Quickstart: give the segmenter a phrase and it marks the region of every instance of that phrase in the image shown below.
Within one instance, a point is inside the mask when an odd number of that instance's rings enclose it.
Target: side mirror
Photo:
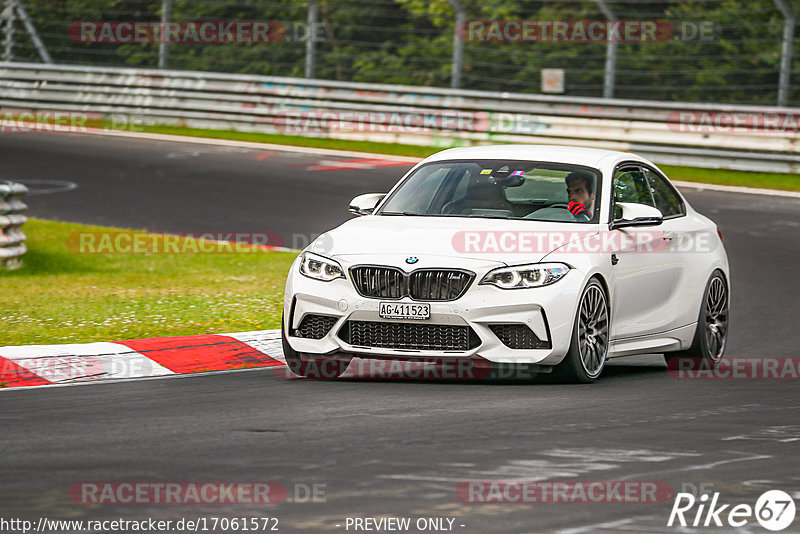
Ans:
[[[621,217],[615,217],[610,226],[611,230],[628,227],[651,226],[656,226],[662,224],[663,220],[663,214],[656,208],[644,204],[616,202],[617,210],[621,209]]]
[[[349,203],[349,212],[359,216],[371,214],[380,201],[386,196],[386,193],[370,193],[357,196]]]

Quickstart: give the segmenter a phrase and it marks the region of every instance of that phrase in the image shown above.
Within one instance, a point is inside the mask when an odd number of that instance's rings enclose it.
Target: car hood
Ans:
[[[414,268],[427,267],[435,255],[439,265],[458,266],[458,262],[468,259],[480,263],[503,265],[538,262],[553,251],[567,243],[597,233],[597,228],[593,225],[522,220],[508,220],[452,217],[390,216],[365,216],[350,220],[317,238],[309,247],[311,251],[349,263],[378,262],[378,256],[382,256],[380,263],[402,264],[409,263]],[[410,263],[404,260],[419,257],[419,262]]]

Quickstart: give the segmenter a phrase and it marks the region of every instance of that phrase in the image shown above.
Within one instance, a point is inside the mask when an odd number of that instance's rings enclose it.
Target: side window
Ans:
[[[655,200],[656,206],[662,213],[664,217],[671,217],[685,215],[685,206],[681,199],[673,187],[662,177],[649,169],[645,168],[645,173]]]
[[[650,190],[650,186],[642,170],[638,167],[624,167],[616,172],[614,179],[614,195],[615,202],[623,202],[644,204],[655,207],[655,203]]]

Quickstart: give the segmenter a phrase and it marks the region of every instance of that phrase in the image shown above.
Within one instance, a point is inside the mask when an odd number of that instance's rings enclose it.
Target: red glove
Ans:
[[[574,216],[582,215],[588,217],[588,213],[585,207],[582,203],[575,201],[570,201],[567,208]]]

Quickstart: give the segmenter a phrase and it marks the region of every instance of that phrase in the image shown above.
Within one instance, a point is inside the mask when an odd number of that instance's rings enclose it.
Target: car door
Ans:
[[[662,255],[677,278],[674,290],[667,298],[664,309],[665,330],[672,330],[694,323],[697,319],[702,294],[705,286],[707,263],[700,255],[711,251],[710,247],[715,241],[709,238],[709,228],[703,219],[688,215],[685,204],[677,191],[661,173],[647,166],[642,167],[654,198],[655,206],[663,213],[664,221],[660,227],[663,233],[667,245]]]
[[[676,294],[676,289],[681,277],[681,262],[667,251],[663,225],[658,226],[634,227],[612,230],[609,241],[617,264],[612,267],[612,307],[614,318],[611,331],[611,340],[642,336],[662,332],[669,328],[674,318],[668,309]],[[644,168],[639,164],[623,164],[615,172],[612,216],[619,218],[616,202],[631,202],[656,207],[654,197]]]

